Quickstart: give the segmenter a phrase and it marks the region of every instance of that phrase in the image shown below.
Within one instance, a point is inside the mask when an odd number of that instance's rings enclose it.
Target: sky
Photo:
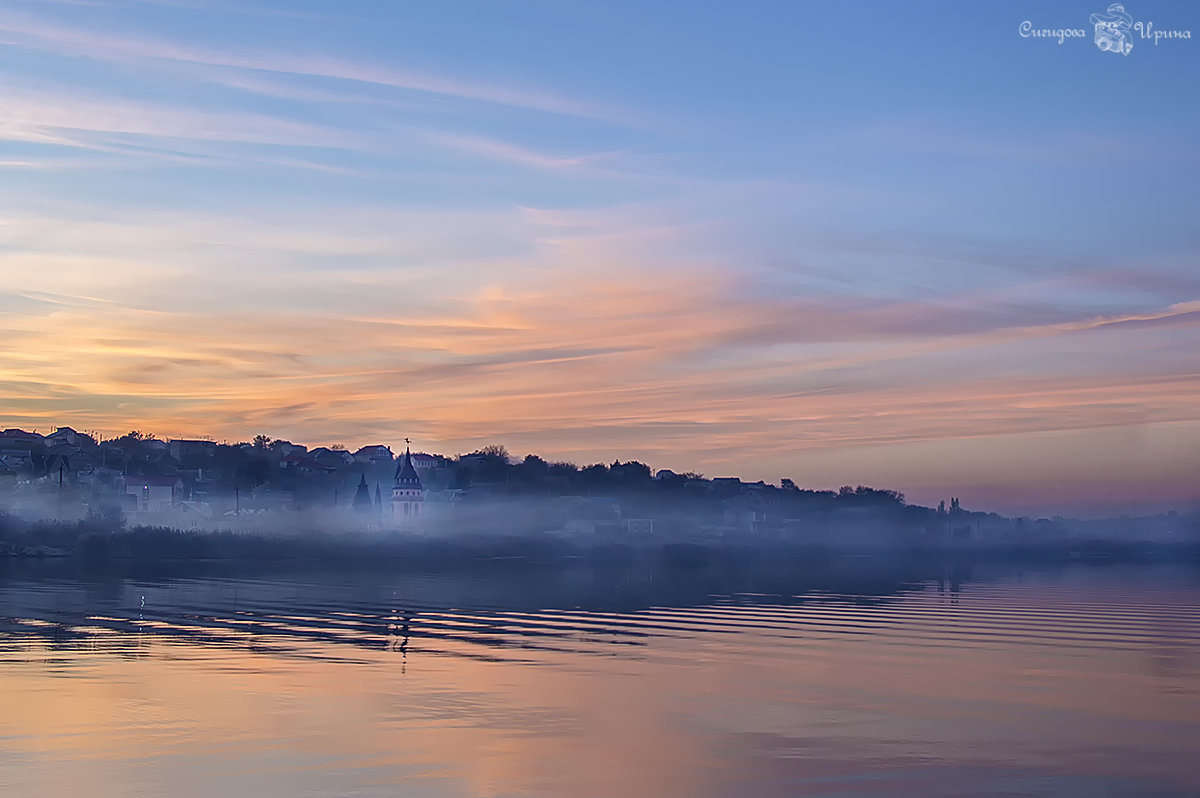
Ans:
[[[1131,1],[1130,53],[1100,51],[1089,18],[1103,2],[614,2],[610,0],[346,0],[6,0],[0,7],[0,426],[246,440],[259,433],[314,445],[389,443],[453,455],[493,443],[579,464],[636,459],[655,467],[823,488],[861,484],[900,490],[919,504],[957,496],[966,507],[1012,513],[1098,515],[1185,506],[1200,501],[1200,94],[1200,4]],[[1022,36],[1026,29],[1080,31],[1084,37]],[[1146,38],[1145,31],[1188,31],[1189,38]]]

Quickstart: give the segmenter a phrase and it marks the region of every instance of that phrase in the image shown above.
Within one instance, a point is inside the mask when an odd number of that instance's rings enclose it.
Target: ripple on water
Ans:
[[[1200,792],[1190,744],[1200,737],[1200,579],[1186,569],[1079,569],[994,574],[975,581],[896,579],[894,588],[870,595],[806,589],[800,579],[792,592],[713,591],[676,582],[659,591],[651,574],[627,574],[597,592],[606,574],[496,577],[362,575],[263,579],[7,579],[0,586],[0,784],[6,796],[58,794],[74,789],[102,795],[255,791],[270,795],[408,794],[754,795],[1182,795]]]

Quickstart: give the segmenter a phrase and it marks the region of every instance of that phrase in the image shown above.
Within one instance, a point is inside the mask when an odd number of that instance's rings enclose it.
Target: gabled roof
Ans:
[[[0,437],[11,438],[38,439],[42,439],[46,437],[36,432],[27,432],[18,428],[9,428],[0,433]]]
[[[346,450],[340,449],[334,449],[327,447],[318,447],[309,451],[307,455],[314,457],[326,456],[333,455],[342,458],[347,456],[351,456]]]
[[[72,453],[60,453],[51,454],[47,459],[46,471],[51,472],[57,471],[60,467],[68,472],[72,471],[70,460],[68,455]]]

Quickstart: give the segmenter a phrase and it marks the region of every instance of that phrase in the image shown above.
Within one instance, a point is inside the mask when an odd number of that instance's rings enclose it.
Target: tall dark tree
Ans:
[[[506,447],[500,444],[490,444],[478,450],[476,454],[482,455],[487,459],[495,462],[499,464],[508,465],[511,463],[511,457]]]

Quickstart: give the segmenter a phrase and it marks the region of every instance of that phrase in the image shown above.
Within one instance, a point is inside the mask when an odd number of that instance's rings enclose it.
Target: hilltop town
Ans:
[[[818,543],[844,546],[1018,543],[1058,541],[1081,537],[1165,541],[1192,540],[1198,526],[1194,517],[1172,514],[1104,522],[1017,518],[963,508],[955,497],[933,508],[909,504],[900,492],[862,486],[825,490],[802,488],[786,477],[777,484],[658,470],[636,461],[580,466],[531,454],[517,460],[498,444],[456,456],[397,450],[382,442],[351,451],[338,445],[311,448],[260,434],[250,442],[222,443],[204,439],[160,439],[134,431],[110,440],[62,426],[47,435],[10,428],[0,433],[0,514],[29,522],[90,520],[114,527],[168,527],[179,530],[227,530],[247,532],[331,531],[418,535],[539,533],[605,543],[673,542],[726,543]]]

